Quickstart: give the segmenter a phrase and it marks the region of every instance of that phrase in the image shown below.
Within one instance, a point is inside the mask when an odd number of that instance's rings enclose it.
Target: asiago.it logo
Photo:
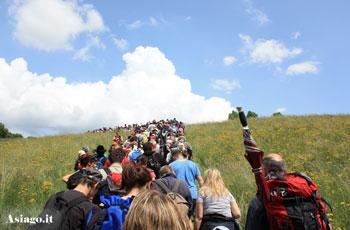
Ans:
[[[13,223],[22,224],[35,224],[40,223],[49,224],[53,223],[53,217],[48,215],[45,216],[45,218],[39,217],[26,217],[22,215],[16,216],[12,216],[12,214],[10,214],[8,215],[7,224],[15,224]]]

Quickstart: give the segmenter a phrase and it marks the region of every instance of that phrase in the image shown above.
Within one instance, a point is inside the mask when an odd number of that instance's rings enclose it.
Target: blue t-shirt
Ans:
[[[177,178],[182,180],[186,182],[188,184],[190,192],[191,192],[192,199],[197,199],[197,198],[196,177],[201,176],[200,171],[198,167],[193,161],[185,159],[180,159],[175,161],[168,165],[174,170],[174,171]]]

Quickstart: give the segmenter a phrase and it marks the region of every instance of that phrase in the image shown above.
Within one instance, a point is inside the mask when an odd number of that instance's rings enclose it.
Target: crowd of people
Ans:
[[[133,131],[138,128],[147,128],[149,125],[157,123],[159,124],[162,123],[171,123],[175,121],[176,123],[176,118],[171,119],[161,120],[157,122],[156,120],[150,121],[144,124],[140,123],[127,124],[114,126],[115,127],[103,127],[92,130],[89,130],[86,132],[91,133],[96,133],[115,132],[119,132],[123,130],[128,131]]]
[[[77,159],[74,165],[75,172],[67,175],[62,178],[67,185],[67,191],[56,193],[49,198],[40,216],[44,218],[47,214],[53,216],[53,223],[38,223],[29,227],[33,229],[147,229],[179,229],[214,230],[241,229],[237,221],[241,214],[236,199],[226,186],[218,169],[210,168],[204,172],[203,177],[198,166],[193,160],[192,149],[185,136],[185,124],[174,119],[170,120],[154,121],[143,125],[131,125],[132,134],[125,139],[117,131],[108,150],[101,144],[91,153],[87,147],[79,150]],[[267,203],[265,176],[277,175],[281,177],[286,175],[285,165],[281,156],[277,154],[270,154],[263,158],[261,153],[245,127],[244,132],[247,159],[251,163],[256,180],[258,189],[257,196],[250,202],[245,229],[283,229],[275,227],[276,223],[270,221],[270,211],[265,209]],[[326,229],[322,223],[317,219],[317,229]],[[289,228],[284,229],[315,229],[313,228]],[[313,214],[320,216],[321,210]]]

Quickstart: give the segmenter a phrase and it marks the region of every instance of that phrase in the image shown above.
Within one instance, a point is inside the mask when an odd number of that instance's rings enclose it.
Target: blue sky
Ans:
[[[15,58],[22,58],[27,64],[28,73],[40,75],[47,73],[53,78],[65,77],[67,86],[102,81],[107,85],[114,76],[121,75],[127,68],[122,56],[126,53],[135,54],[136,47],[155,47],[174,65],[178,78],[190,80],[191,94],[207,98],[218,97],[230,103],[229,108],[239,105],[256,112],[260,115],[267,116],[278,110],[285,114],[300,114],[349,113],[349,92],[350,60],[348,56],[350,52],[349,39],[350,3],[346,1],[264,1],[245,0],[227,1],[125,1],[100,0],[92,1],[84,0],[70,1],[52,0],[56,5],[48,5],[41,0],[22,0],[17,3],[10,1],[0,1],[0,56],[8,66]],[[23,126],[24,120],[20,118],[16,120],[10,118],[15,110],[1,112],[0,118],[10,124],[11,129],[32,133],[41,133],[45,127],[34,126],[28,129]],[[77,131],[64,128],[48,123],[54,132]],[[168,90],[177,90],[177,86],[167,85]],[[40,119],[33,111],[33,119]],[[198,120],[216,120],[216,118],[203,119]],[[91,11],[95,17],[89,18]],[[123,122],[120,117],[115,122]],[[102,120],[93,124],[103,124]],[[94,127],[90,124],[83,127]],[[67,26],[62,22],[67,20]],[[62,35],[62,40],[56,39]],[[152,68],[157,68],[156,62]]]

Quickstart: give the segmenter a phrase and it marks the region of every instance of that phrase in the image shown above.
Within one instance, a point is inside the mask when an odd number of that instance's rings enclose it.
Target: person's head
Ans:
[[[96,169],[96,158],[91,156],[88,158],[90,158],[89,162],[87,166],[87,167]]]
[[[173,142],[172,140],[168,139],[166,141],[166,146],[170,148],[172,146]]]
[[[183,230],[190,229],[188,217],[182,215],[175,202],[165,195],[157,191],[153,190],[147,190],[142,192],[139,196],[135,197],[128,212],[127,217],[123,226],[123,230],[143,229],[145,230],[162,229]]]
[[[270,173],[275,173],[280,176],[283,176],[287,171],[287,169],[284,161],[281,155],[275,153],[271,153],[266,156],[263,159],[262,166],[263,164],[263,169],[266,175]]]
[[[102,177],[101,173],[97,170],[91,168],[87,168],[79,171],[74,174],[69,178],[68,183],[70,179],[74,180],[70,182],[73,184],[76,183],[75,187],[74,185],[74,190],[80,191],[86,195],[86,197],[91,198],[94,196],[99,187],[99,185],[102,179]]]
[[[79,150],[78,153],[78,159],[81,159],[87,155],[87,153],[83,150]]]
[[[151,156],[153,153],[153,144],[149,142],[147,142],[143,144],[143,147],[144,155],[149,156]]]
[[[127,193],[131,191],[134,188],[142,189],[147,187],[147,186],[152,180],[152,179],[149,172],[146,167],[132,164],[133,163],[128,163],[123,166],[122,177],[122,186],[126,191]]]
[[[173,169],[169,166],[167,165],[165,165],[161,167],[159,173],[160,177],[170,174],[174,174],[174,173]]]
[[[133,135],[129,138],[130,142],[134,142],[138,140],[137,139],[136,135]]]
[[[203,178],[204,182],[202,187],[200,188],[199,192],[203,195],[215,197],[220,197],[229,195],[229,192],[224,183],[223,179],[219,170],[215,169],[207,169],[204,174]]]
[[[173,147],[175,148],[171,148],[172,155],[174,160],[176,160],[180,159],[185,158],[187,159],[188,155],[187,156],[187,151],[182,151],[177,147]]]
[[[106,151],[103,145],[98,145],[95,151],[98,156],[103,156]]]
[[[79,161],[81,167],[84,168],[88,167],[90,162],[92,161],[92,157],[90,155],[86,154],[84,155],[82,155]]]
[[[140,155],[137,159],[137,165],[138,165],[142,166],[147,167],[148,157],[144,155]]]
[[[128,155],[130,162],[132,162],[136,164],[139,162],[139,158],[144,155],[142,154],[141,150],[137,150],[139,149],[133,151]]]
[[[121,148],[112,148],[111,153],[110,151],[109,159],[111,163],[111,164],[116,163],[121,163],[125,156],[125,153],[123,149]]]

